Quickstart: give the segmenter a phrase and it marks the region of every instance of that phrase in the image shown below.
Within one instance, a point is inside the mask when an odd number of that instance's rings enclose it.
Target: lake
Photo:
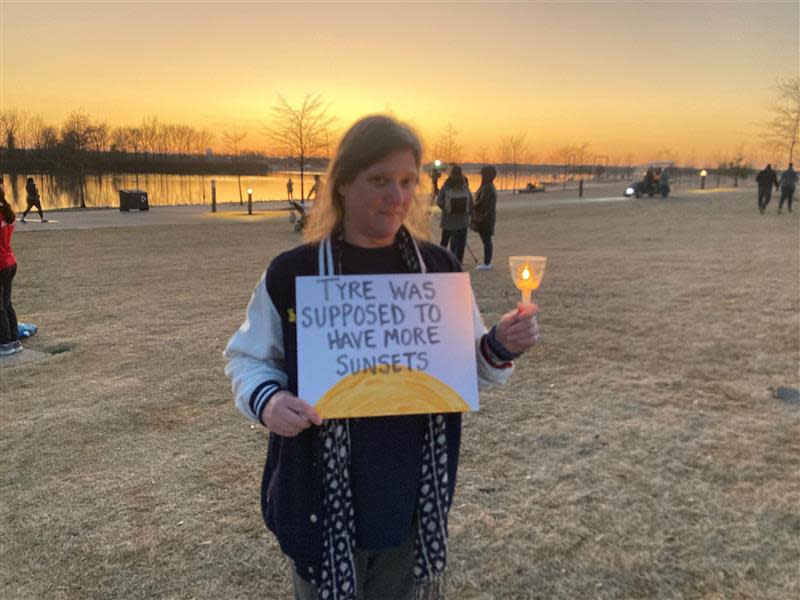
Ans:
[[[121,173],[83,176],[32,174],[40,193],[44,210],[78,208],[119,207],[119,189],[139,189],[147,192],[150,206],[207,205],[211,203],[211,182],[215,180],[217,203],[239,203],[239,186],[236,175],[200,175],[142,174]],[[294,199],[300,199],[300,174],[294,171],[282,171],[263,176],[241,176],[241,198],[246,203],[248,186],[253,188],[253,201],[285,201],[287,197],[286,183],[290,176],[294,184]],[[26,205],[25,181],[29,175],[5,175],[6,198],[16,210],[22,211]],[[551,180],[552,175],[529,168],[519,168],[517,182],[519,188],[528,181]],[[499,190],[513,188],[513,180],[510,173],[500,173],[494,183]],[[468,170],[465,174],[469,177],[470,187],[474,194],[480,183],[480,174]],[[420,193],[429,194],[431,190],[431,180],[424,172],[420,181]],[[309,194],[315,172],[305,172],[305,196]],[[446,178],[445,172],[439,181],[440,187]]]

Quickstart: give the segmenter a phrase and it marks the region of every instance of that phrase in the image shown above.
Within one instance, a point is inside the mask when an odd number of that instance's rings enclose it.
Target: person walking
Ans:
[[[12,283],[17,271],[17,262],[11,246],[11,241],[15,227],[15,221],[16,217],[13,209],[6,201],[4,187],[0,179],[0,356],[6,356],[22,351],[22,346],[18,339],[18,324],[16,314],[11,301],[12,289]]]
[[[26,201],[27,205],[20,220],[22,223],[26,223],[25,218],[30,210],[35,207],[36,207],[42,223],[46,223],[48,221],[44,217],[41,205],[41,201],[39,192],[32,177],[28,177],[26,183]]]
[[[441,210],[441,221],[442,235],[440,245],[444,248],[449,247],[460,263],[462,263],[467,239],[467,232],[473,207],[473,198],[460,166],[453,164],[449,175],[437,196],[437,204]]]
[[[766,168],[758,173],[755,180],[758,186],[758,206],[759,212],[763,215],[767,206],[770,201],[773,184],[777,191],[778,188],[778,182],[776,174],[771,168],[771,164],[767,164]]]
[[[461,268],[450,253],[423,239],[428,235],[427,202],[417,195],[422,149],[418,137],[410,128],[388,116],[377,115],[360,119],[346,132],[335,153],[324,188],[310,217],[304,244],[276,257],[262,276],[247,306],[246,319],[224,350],[226,376],[230,378],[236,405],[247,418],[269,429],[268,451],[261,486],[261,506],[265,522],[290,560],[295,599],[382,600],[410,600],[416,597],[441,598],[447,560],[447,521],[455,488],[461,433],[461,413],[451,413],[322,420],[314,408],[298,396],[298,367],[295,284],[298,275],[322,276],[459,272]],[[513,371],[512,359],[538,342],[537,309],[519,305],[486,332],[474,301],[470,299],[475,325],[475,357],[480,388],[505,383]]]
[[[494,234],[496,214],[497,191],[493,183],[497,173],[494,166],[488,165],[481,168],[481,185],[476,193],[471,228],[478,233],[483,244],[483,263],[476,266],[475,270],[479,271],[492,269],[493,248],[492,239]]]
[[[291,177],[289,177],[286,185],[287,193],[287,200],[291,201],[292,199],[293,201],[293,183]]]
[[[314,175],[314,183],[308,194],[307,199],[311,200],[312,196],[316,201],[321,191],[322,184],[321,180],[320,175]]]
[[[781,214],[784,202],[786,199],[788,211],[792,213],[792,203],[798,178],[798,174],[793,168],[793,164],[789,163],[788,167],[782,174],[779,183],[780,184],[781,196],[779,204],[778,214]]]

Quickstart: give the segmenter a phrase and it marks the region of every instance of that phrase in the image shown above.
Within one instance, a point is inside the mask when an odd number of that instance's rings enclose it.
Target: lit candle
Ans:
[[[516,286],[521,291],[522,303],[527,305],[531,303],[532,292],[539,287],[547,261],[546,257],[524,256],[509,257],[509,262],[512,278]]]

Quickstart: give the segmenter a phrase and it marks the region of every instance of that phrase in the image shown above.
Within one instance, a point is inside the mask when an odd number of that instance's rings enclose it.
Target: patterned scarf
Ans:
[[[326,421],[321,429],[324,476],[323,519],[323,554],[319,578],[311,580],[318,588],[318,597],[322,600],[357,600],[356,570],[354,558],[356,539],[353,500],[350,482],[350,433],[348,419],[332,419]],[[416,586],[416,598],[423,600],[437,600],[443,598],[444,589],[443,578],[447,557],[447,524],[449,497],[446,423],[443,414],[429,415],[424,441],[416,515],[414,575]],[[410,272],[423,272],[424,268],[415,243],[409,232],[402,226],[395,239],[395,244]],[[341,273],[341,257],[337,268]]]

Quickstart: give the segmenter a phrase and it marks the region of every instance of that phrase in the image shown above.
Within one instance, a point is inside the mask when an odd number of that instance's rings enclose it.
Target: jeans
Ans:
[[[446,248],[449,241],[450,250],[456,257],[460,263],[462,263],[467,239],[467,228],[456,230],[442,230],[441,246]]]
[[[483,264],[490,265],[492,260],[493,251],[492,236],[489,234],[485,234],[481,233],[480,235],[484,250],[484,255]]]
[[[415,582],[413,573],[414,559],[414,535],[410,531],[407,541],[399,546],[378,550],[370,550],[356,549],[354,556],[356,567],[357,595],[359,600],[413,600],[415,593]],[[294,587],[294,600],[317,600],[317,590],[315,586],[300,576],[295,569],[291,569]]]
[[[779,210],[782,209],[785,199],[787,201],[788,209],[791,213],[794,191],[795,193],[795,186],[782,186],[781,191],[781,197],[779,205]]]
[[[0,270],[0,343],[7,343],[18,340],[18,328],[17,317],[11,302],[12,282],[17,270],[17,265],[15,264]]]
[[[758,208],[762,211],[766,208],[769,203],[771,199],[771,192],[772,188],[770,185],[769,187],[759,186],[758,191]]]

